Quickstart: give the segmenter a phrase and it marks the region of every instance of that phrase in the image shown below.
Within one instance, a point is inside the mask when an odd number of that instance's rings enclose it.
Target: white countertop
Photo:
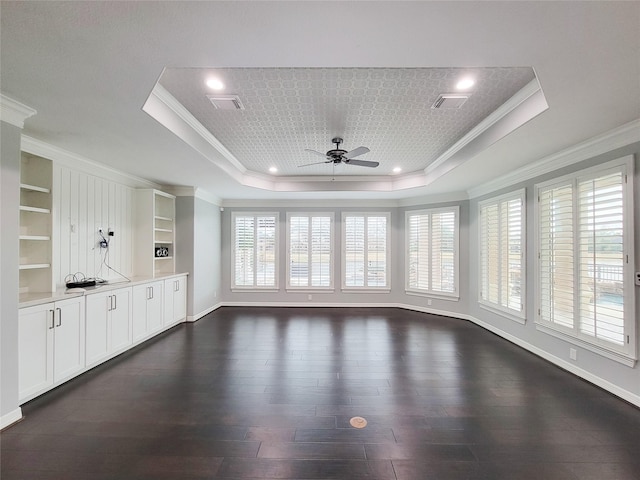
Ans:
[[[167,279],[188,275],[186,272],[180,273],[161,275],[154,277],[130,277],[130,281],[124,280],[114,280],[91,287],[86,287],[84,292],[67,293],[67,289],[60,289],[53,292],[31,293],[21,294],[19,298],[19,308],[24,308],[62,300],[91,294],[106,291],[135,286],[135,285],[149,283],[156,281],[163,281]]]

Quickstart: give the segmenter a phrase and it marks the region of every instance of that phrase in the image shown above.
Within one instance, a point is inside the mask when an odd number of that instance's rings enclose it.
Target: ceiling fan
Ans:
[[[323,153],[314,150],[306,149],[304,150],[306,151],[325,158],[326,160],[320,162],[316,162],[298,166],[302,167],[324,163],[329,163],[336,164],[343,163],[350,165],[369,167],[373,168],[378,166],[379,162],[355,159],[353,158],[369,152],[369,148],[361,146],[349,151],[340,149],[340,145],[343,141],[341,137],[332,138],[332,143],[336,144],[336,148]]]

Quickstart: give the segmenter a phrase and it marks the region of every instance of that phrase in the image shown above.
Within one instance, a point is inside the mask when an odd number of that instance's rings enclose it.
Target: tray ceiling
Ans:
[[[422,171],[477,125],[536,77],[531,67],[491,68],[166,68],[157,82],[209,131],[247,171],[270,175],[270,168],[276,167],[278,176],[350,175],[365,176],[391,175],[400,168],[403,174]],[[304,150],[309,149],[324,152],[332,148],[331,139],[337,136],[344,139],[343,149],[350,150],[360,146],[367,146],[372,151],[358,158],[380,162],[378,169],[339,164],[322,164],[298,168],[302,165],[323,160]],[[461,108],[431,108],[439,94],[464,93],[471,95]],[[216,109],[207,96],[212,94],[238,95],[244,110]],[[205,84],[210,77],[218,79],[226,86],[223,91],[214,91]],[[461,78],[473,78],[476,83],[462,92],[455,86]]]

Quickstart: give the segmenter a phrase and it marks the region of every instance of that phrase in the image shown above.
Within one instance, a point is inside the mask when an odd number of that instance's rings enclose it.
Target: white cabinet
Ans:
[[[127,349],[132,344],[132,310],[132,291],[131,287],[91,294],[86,296],[86,360],[87,366],[92,366]]]
[[[175,261],[174,257],[175,245],[175,196],[157,190],[144,189],[136,191],[136,259],[135,270],[137,275],[153,277],[175,273]]]
[[[163,326],[163,289],[164,283],[161,281],[134,286],[132,290],[133,298],[132,320],[133,326],[133,342],[139,341],[162,330]]]
[[[85,364],[85,310],[84,297],[77,297],[21,309],[19,313],[19,398],[25,400],[45,391],[55,384],[65,381],[84,370]]]
[[[37,292],[50,292],[54,290],[52,267],[52,197],[51,193],[52,179],[52,161],[23,152],[21,157],[20,178],[20,225],[19,238],[20,242],[19,283],[20,294],[27,294]]]
[[[186,281],[187,279],[185,275],[174,278],[164,280],[164,326],[170,326],[186,319]]]

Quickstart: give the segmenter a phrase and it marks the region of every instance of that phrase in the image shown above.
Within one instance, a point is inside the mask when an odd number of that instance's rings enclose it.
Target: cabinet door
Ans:
[[[176,286],[175,279],[171,278],[164,281],[164,293],[163,297],[164,309],[164,326],[166,327],[170,326],[174,324],[174,298]]]
[[[162,329],[163,323],[163,282],[155,282],[147,286],[150,288],[150,297],[147,301],[147,321],[148,331],[152,334],[158,332]]]
[[[132,304],[131,300],[132,292],[131,287],[110,292],[114,296],[113,305],[110,314],[110,346],[109,353],[118,352],[127,348],[132,343],[131,328],[131,310]]]
[[[41,391],[53,384],[53,359],[54,337],[54,305],[50,303],[20,310],[19,315],[18,363],[19,377],[19,398],[23,399]]]
[[[136,342],[146,337],[148,332],[147,319],[147,305],[149,294],[149,287],[146,285],[137,285],[132,288],[132,332],[133,342]]]
[[[81,371],[85,366],[85,347],[84,328],[85,324],[84,297],[77,297],[55,303],[54,356],[54,381],[58,382],[66,379]]]
[[[186,306],[186,293],[187,287],[186,276],[176,278],[176,282],[177,288],[174,294],[174,306],[173,310],[174,314],[174,322],[179,322],[185,320],[187,315]]]
[[[90,367],[109,355],[109,319],[111,307],[111,292],[106,292],[87,295],[86,298],[86,365]]]

